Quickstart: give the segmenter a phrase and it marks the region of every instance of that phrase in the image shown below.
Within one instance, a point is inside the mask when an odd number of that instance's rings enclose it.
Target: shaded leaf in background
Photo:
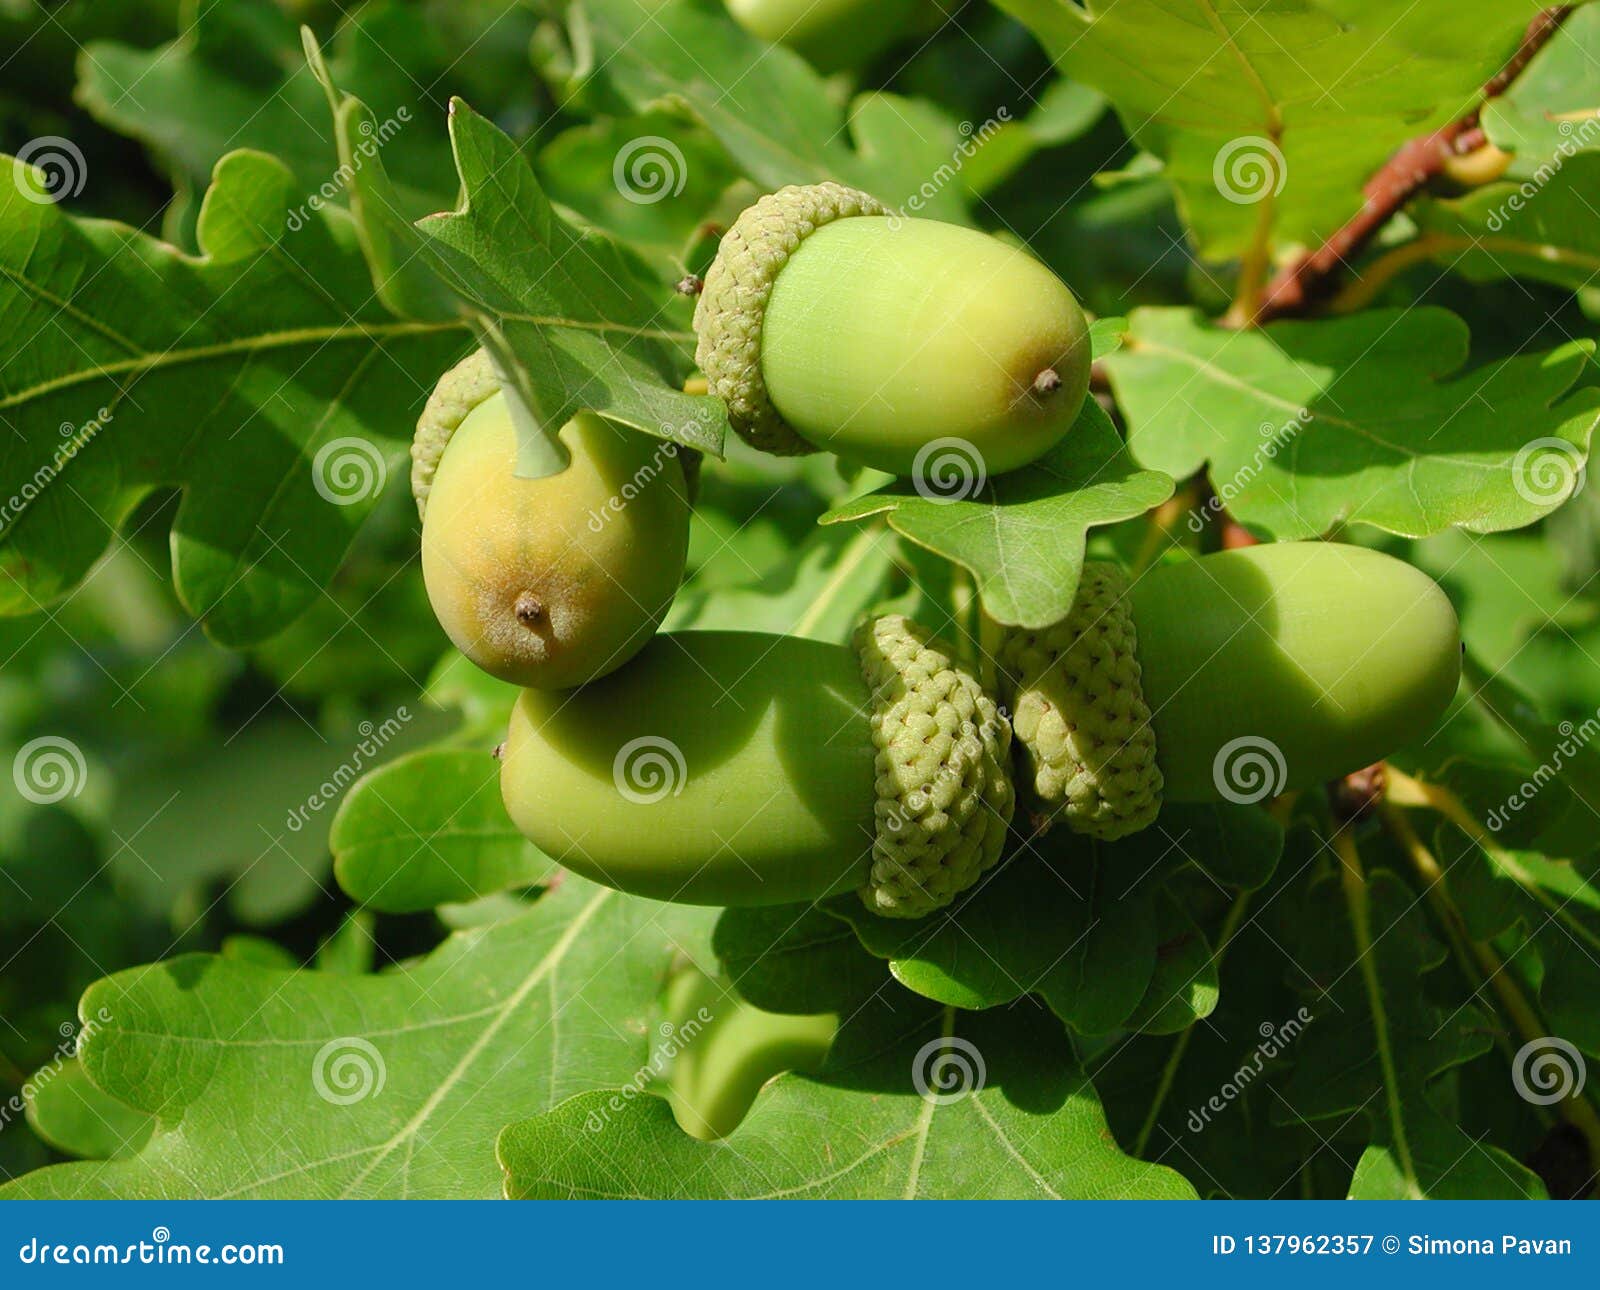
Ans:
[[[1458,530],[1449,530],[1414,544],[1410,554],[1412,562],[1433,576],[1449,592],[1460,619],[1463,638],[1476,657],[1497,670],[1512,660],[1527,636],[1549,623],[1573,627],[1595,618],[1594,607],[1566,590],[1561,553],[1547,537],[1536,535],[1503,535],[1479,536]]]
[[[142,139],[169,169],[178,200],[167,214],[167,234],[189,245],[194,235],[195,200],[221,156],[240,147],[269,152],[292,169],[300,203],[330,185],[335,203],[343,200],[335,173],[338,164],[322,91],[303,59],[296,22],[271,0],[201,0],[191,5],[187,24],[177,41],[150,51],[100,40],[87,46],[80,55],[78,97],[96,118],[115,131]],[[452,61],[437,33],[403,5],[381,0],[358,8],[340,30],[331,64],[341,83],[374,104],[385,121],[386,160],[406,210],[413,219],[448,205],[456,192],[439,90]]]
[[[815,531],[787,555],[784,565],[748,586],[723,586],[702,592],[692,584],[681,591],[665,622],[666,630],[736,630],[800,636],[844,644],[860,620],[887,592],[897,553],[894,537],[880,529],[870,528],[857,532],[834,530]]]
[[[1313,886],[1295,916],[1304,933],[1294,957],[1315,983],[1305,1005],[1315,1017],[1295,1044],[1295,1072],[1283,1087],[1272,1117],[1281,1123],[1333,1121],[1337,1130],[1365,1121],[1372,1137],[1355,1168],[1349,1195],[1364,1199],[1541,1197],[1544,1189],[1538,1178],[1499,1148],[1473,1140],[1440,1104],[1440,1085],[1452,1068],[1487,1050],[1492,1042],[1486,1017],[1470,1003],[1446,1012],[1418,989],[1418,980],[1444,963],[1448,950],[1431,933],[1415,896],[1388,873],[1379,871],[1367,879],[1325,880]]]
[[[122,769],[110,825],[115,842],[109,863],[127,900],[155,917],[173,909],[179,924],[196,915],[212,901],[211,884],[223,882],[225,903],[236,916],[253,925],[269,924],[300,910],[312,899],[329,872],[328,834],[340,800],[363,771],[443,735],[449,720],[436,712],[403,706],[392,715],[318,731],[296,717],[273,715],[249,725],[224,747],[204,746],[147,758]]]
[[[135,1154],[142,1148],[155,1128],[154,1119],[102,1093],[84,1074],[81,1064],[74,1058],[65,1058],[31,1076],[27,1105],[28,1124],[39,1137],[64,1154],[86,1160],[112,1159]]]
[[[964,133],[937,104],[880,93],[861,95],[850,105],[848,124],[823,78],[797,55],[754,38],[732,21],[721,0],[663,0],[644,9],[634,0],[578,0],[571,17],[573,45],[583,47],[587,60],[572,72],[576,86],[608,112],[620,105],[639,113],[665,102],[685,107],[715,135],[743,170],[765,190],[832,179],[859,188],[907,214],[966,223],[966,189],[957,177],[972,135],[985,123],[969,122]]]
[[[111,1016],[84,1043],[80,1059],[95,1086],[160,1121],[147,1146],[131,1159],[48,1168],[0,1190],[0,1196],[107,1197],[493,1197],[501,1188],[492,1145],[501,1126],[590,1088],[628,1083],[647,1058],[658,991],[675,953],[708,959],[709,912],[636,900],[571,878],[522,917],[454,935],[427,958],[401,971],[365,976],[271,969],[215,956],[186,956],[109,977],[85,994],[83,1012]]]
[[[1163,881],[1181,866],[1194,865],[1224,884],[1260,885],[1270,877],[1282,847],[1282,831],[1263,812],[1248,808],[1171,806],[1150,829],[1115,844],[1097,844],[1059,829],[1023,845],[955,906],[911,923],[871,915],[851,896],[825,907],[851,925],[868,951],[887,960],[896,979],[919,994],[958,1007],[981,1010],[1034,993],[1076,1031],[1098,1036],[1128,1023],[1136,1013],[1170,1028],[1193,1006],[1208,1008],[1216,1003],[1214,987],[1208,985],[1210,951],[1179,944],[1168,901]],[[1191,964],[1188,976],[1158,964],[1162,947]]]
[[[1600,411],[1600,390],[1574,387],[1592,360],[1593,342],[1584,340],[1458,373],[1470,343],[1465,324],[1447,311],[1423,307],[1407,311],[1372,311],[1337,320],[1277,323],[1256,331],[1230,331],[1212,326],[1189,310],[1136,310],[1123,348],[1105,360],[1119,401],[1129,418],[1129,450],[1144,465],[1184,478],[1208,463],[1212,485],[1237,520],[1262,527],[1281,540],[1317,536],[1340,524],[1359,521],[1406,536],[1424,536],[1455,525],[1481,533],[1526,526],[1554,509],[1573,494]]]
[[[1221,965],[1218,1007],[1178,1035],[1140,1034],[1119,1037],[1088,1063],[1119,1143],[1137,1155],[1179,1170],[1205,1195],[1234,1199],[1300,1196],[1303,1167],[1332,1155],[1331,1165],[1348,1180],[1356,1159],[1340,1160],[1338,1147],[1313,1131],[1270,1123],[1279,1084],[1288,1078],[1296,1060],[1295,1043],[1304,1033],[1300,1002],[1284,983],[1294,966],[1283,948],[1255,918],[1248,917],[1229,942]]]
[[[1600,154],[1585,151],[1567,159],[1539,186],[1495,182],[1458,199],[1427,202],[1414,214],[1421,229],[1419,240],[1407,247],[1407,255],[1429,255],[1476,284],[1511,276],[1540,281],[1575,290],[1590,286],[1600,272],[1600,234],[1596,227],[1594,198],[1600,190]],[[1595,142],[1600,145],[1600,120],[1594,126]]]
[[[330,208],[291,233],[284,222],[300,199],[289,171],[266,155],[237,151],[221,161],[199,217],[200,260],[120,225],[76,220],[9,185],[0,190],[0,303],[10,323],[0,346],[0,495],[23,498],[25,484],[39,490],[0,527],[0,613],[25,613],[56,600],[79,582],[144,494],[166,484],[185,489],[173,531],[173,565],[179,597],[216,640],[239,646],[280,632],[325,586],[387,478],[398,484],[407,436],[435,376],[465,349],[456,328],[393,320],[376,304],[348,216]]]
[[[681,254],[740,175],[715,139],[701,128],[663,111],[635,117],[609,118],[574,126],[560,133],[539,151],[536,170],[551,200],[657,258],[665,281],[681,278],[692,266],[684,265]]]
[[[386,913],[422,912],[444,903],[461,902],[509,888],[531,886],[548,878],[556,866],[516,831],[506,813],[500,792],[499,764],[486,748],[438,747],[416,752],[360,780],[342,804],[329,837],[338,883],[353,899]]]

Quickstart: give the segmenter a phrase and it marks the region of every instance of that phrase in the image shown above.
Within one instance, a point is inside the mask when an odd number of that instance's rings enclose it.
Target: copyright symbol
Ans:
[[[1401,1245],[1400,1239],[1394,1235],[1390,1235],[1383,1238],[1382,1243],[1382,1247],[1385,1253],[1390,1254],[1395,1254],[1399,1252]]]

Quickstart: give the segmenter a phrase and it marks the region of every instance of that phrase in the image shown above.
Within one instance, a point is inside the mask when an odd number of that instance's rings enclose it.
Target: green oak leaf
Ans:
[[[584,57],[568,71],[569,85],[608,111],[619,105],[637,113],[666,104],[688,111],[710,130],[745,173],[765,189],[834,180],[859,188],[907,214],[967,223],[967,190],[958,177],[968,157],[977,153],[982,122],[957,123],[935,104],[880,92],[857,97],[844,120],[826,81],[797,54],[754,38],[732,21],[721,0],[663,0],[644,8],[635,0],[579,0],[570,7],[570,42]]]
[[[295,22],[272,0],[202,0],[194,5],[178,40],[151,50],[102,40],[87,44],[80,57],[77,97],[100,123],[145,142],[170,172],[179,200],[167,218],[167,228],[182,241],[192,240],[194,205],[190,195],[202,191],[214,166],[225,153],[245,146],[273,154],[292,170],[301,201],[343,201],[336,173],[337,158],[320,87],[300,55],[301,42]],[[447,142],[438,108],[429,99],[429,91],[449,76],[451,59],[434,30],[403,5],[383,0],[357,8],[339,32],[331,65],[340,81],[375,105],[388,127],[382,136],[403,207],[414,219],[449,204],[454,195]]]
[[[121,768],[109,823],[119,843],[108,863],[128,904],[156,916],[175,908],[200,910],[209,905],[208,886],[225,880],[224,903],[237,918],[255,925],[273,923],[300,910],[314,898],[329,869],[327,834],[337,805],[360,772],[437,739],[448,723],[439,713],[402,706],[380,724],[341,722],[319,732],[294,716],[263,717],[226,746],[162,747]]]
[[[1574,596],[1566,586],[1562,552],[1546,535],[1477,535],[1450,529],[1413,545],[1410,561],[1432,575],[1448,591],[1460,617],[1463,640],[1487,667],[1499,669],[1511,661],[1529,635],[1548,624],[1571,627],[1595,620],[1594,606]]]
[[[1419,238],[1405,247],[1405,256],[1428,254],[1472,282],[1482,283],[1510,277],[1542,281],[1576,290],[1591,285],[1600,272],[1600,232],[1596,228],[1594,196],[1600,189],[1600,152],[1580,152],[1552,169],[1542,184],[1531,181],[1488,184],[1461,198],[1426,202],[1413,212],[1421,231]],[[1600,123],[1597,119],[1595,133],[1600,143]]]
[[[1312,1015],[1286,985],[1285,975],[1293,970],[1291,954],[1259,917],[1247,915],[1219,953],[1212,969],[1221,975],[1217,1007],[1176,1034],[1141,1033],[1120,1037],[1087,1063],[1117,1138],[1134,1155],[1181,1170],[1205,1196],[1266,1199],[1300,1195],[1306,1167],[1319,1165],[1338,1151],[1312,1129],[1271,1123],[1279,1088],[1295,1066],[1295,1045]],[[1278,892],[1261,903],[1269,910]]]
[[[1481,121],[1491,142],[1514,155],[1508,176],[1522,181],[1550,174],[1545,163],[1570,157],[1577,152],[1600,147],[1600,100],[1597,96],[1593,66],[1600,55],[1600,8],[1586,4],[1571,13],[1558,31],[1500,95],[1484,104]]]
[[[869,952],[888,961],[894,977],[913,991],[942,1003],[969,1009],[988,1008],[1034,993],[1078,1033],[1099,1035],[1128,1024],[1134,1016],[1171,1023],[1191,1006],[1207,1008],[1215,1003],[1215,991],[1204,983],[1210,954],[1188,946],[1200,976],[1159,969],[1162,950],[1174,955],[1191,929],[1178,928],[1171,917],[1163,879],[1178,868],[1192,864],[1208,874],[1244,875],[1257,886],[1269,878],[1282,847],[1282,832],[1260,812],[1241,807],[1169,807],[1151,828],[1114,844],[1097,844],[1059,830],[1021,845],[1003,865],[952,907],[911,923],[873,916],[853,897],[843,897],[824,908],[850,925]]]
[[[1155,936],[1154,969],[1143,998],[1126,1021],[1126,1029],[1153,1034],[1178,1033],[1214,1012],[1221,993],[1214,949],[1200,926],[1170,891],[1163,890],[1155,899],[1153,907]]]
[[[435,747],[416,752],[362,778],[344,800],[328,837],[339,885],[354,899],[385,913],[417,912],[547,880],[556,866],[517,832],[508,817],[500,794],[499,764],[486,748]]]
[[[411,225],[402,215],[380,151],[363,152],[375,118],[359,99],[338,95],[314,45],[307,41],[307,55],[319,69],[333,107],[341,158],[351,175],[352,206],[379,295],[398,313],[422,319],[460,319],[491,354],[519,425],[519,472],[534,478],[564,469],[568,455],[554,435],[578,411],[598,412],[625,426],[717,455],[728,424],[720,401],[682,393],[694,342],[685,304],[659,283],[646,261],[619,241],[569,222],[554,208],[513,139],[458,100],[452,100],[449,127],[462,193],[457,209]]]
[[[938,455],[930,457],[925,481],[896,480],[879,490],[838,505],[821,519],[824,524],[855,522],[883,513],[902,536],[973,571],[986,611],[999,622],[1037,628],[1065,618],[1075,598],[1089,528],[1135,517],[1169,498],[1175,485],[1166,473],[1138,468],[1098,401],[1088,398],[1075,425],[1054,449],[1027,467],[988,479],[975,472],[970,448],[954,443],[942,468]]]
[[[34,1074],[27,1087],[27,1118],[29,1126],[44,1141],[62,1153],[82,1160],[100,1160],[125,1157],[137,1153],[147,1142],[156,1125],[152,1117],[106,1095],[88,1079],[79,1060],[68,1057]]]
[[[687,269],[681,254],[716,210],[724,192],[738,181],[739,174],[716,140],[702,128],[660,110],[646,115],[603,119],[574,126],[555,136],[538,154],[536,171],[551,200],[652,255],[669,281],[682,277]]]
[[[1458,0],[1447,23],[1427,22],[1429,35],[1446,26],[1458,38],[1419,40],[1388,0],[1341,0],[1337,5],[1294,0],[1065,0],[995,0],[1035,32],[1062,72],[1106,94],[1137,144],[1160,158],[1202,254],[1214,259],[1240,255],[1255,236],[1266,212],[1274,248],[1317,243],[1361,207],[1365,181],[1400,145],[1458,118],[1476,105],[1481,87],[1512,54],[1538,6],[1531,0]]]
[[[1187,1198],[1194,1193],[1178,1173],[1126,1157],[1110,1138],[1099,1103],[1059,1023],[1031,1001],[981,1013],[960,1013],[888,989],[847,1018],[824,1067],[814,1075],[782,1074],[762,1092],[744,1123],[722,1144],[701,1143],[680,1131],[664,1099],[599,1092],[578,1096],[546,1114],[511,1125],[501,1135],[498,1152],[511,1198],[599,1198],[669,1194],[683,1198]]]
[[[1521,354],[1460,373],[1470,345],[1466,324],[1446,310],[1425,307],[1404,311],[1373,311],[1335,320],[1276,323],[1254,331],[1226,331],[1181,308],[1136,310],[1123,348],[1105,360],[1118,401],[1129,419],[1129,452],[1144,465],[1182,478],[1208,464],[1213,487],[1235,518],[1284,539],[1318,536],[1343,523],[1361,522],[1414,538],[1457,526],[1481,533],[1526,526],[1555,509],[1574,493],[1600,411],[1600,389],[1574,387],[1592,361],[1593,343],[1582,339],[1548,351]]]
[[[291,232],[286,221],[301,199],[289,170],[268,156],[242,150],[221,160],[199,216],[200,258],[115,223],[77,219],[11,184],[0,191],[0,304],[10,322],[0,347],[1,495],[12,499],[0,524],[0,614],[29,613],[65,595],[83,578],[145,495],[175,485],[185,493],[173,524],[173,565],[179,597],[215,639],[238,646],[277,634],[319,594],[387,481],[402,487],[406,439],[436,374],[466,350],[466,335],[456,326],[394,320],[374,299],[349,216],[327,208]]]
[[[1444,1108],[1439,1086],[1452,1069],[1486,1051],[1492,1042],[1487,1019],[1470,1001],[1448,1010],[1431,1001],[1418,982],[1446,961],[1448,949],[1430,933],[1416,896],[1387,871],[1361,877],[1346,871],[1344,877],[1317,881],[1293,916],[1302,933],[1294,958],[1313,983],[1306,1005],[1314,1017],[1294,1044],[1295,1071],[1282,1088],[1272,1116],[1277,1123],[1347,1130],[1354,1124],[1367,1124],[1370,1141],[1357,1163],[1350,1186],[1352,1199],[1542,1198],[1545,1190],[1535,1175],[1499,1148],[1474,1140]]]
[[[398,971],[360,976],[275,969],[215,956],[188,955],[120,973],[91,986],[80,1007],[85,1016],[110,1015],[84,1041],[80,1058],[94,1085],[159,1122],[148,1144],[132,1158],[43,1169],[0,1191],[0,1197],[492,1197],[501,1190],[492,1145],[499,1128],[588,1089],[629,1084],[647,1059],[658,991],[675,954],[709,962],[710,912],[637,900],[571,878],[519,917],[451,936],[429,956]]]
[[[898,553],[895,538],[878,527],[858,531],[814,530],[799,546],[788,551],[784,565],[746,584],[701,589],[692,582],[680,591],[663,627],[668,630],[739,630],[808,637],[842,644],[848,641],[857,624],[887,593]]]
[[[1524,945],[1535,948],[1539,965],[1532,984],[1545,1026],[1591,1055],[1600,1056],[1600,1021],[1592,1004],[1600,985],[1600,868],[1594,848],[1593,815],[1547,778],[1549,768],[1490,766],[1454,761],[1442,768],[1436,778],[1454,794],[1466,813],[1437,820],[1431,843],[1467,932],[1475,941],[1493,941],[1515,928]],[[1592,719],[1586,729],[1567,724],[1563,745],[1569,749],[1600,735],[1600,719]]]

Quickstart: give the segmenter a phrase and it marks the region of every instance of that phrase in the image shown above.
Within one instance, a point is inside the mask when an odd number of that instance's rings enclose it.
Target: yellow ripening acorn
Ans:
[[[582,413],[559,431],[572,463],[558,475],[532,480],[516,477],[517,440],[511,414],[486,355],[479,351],[445,376],[430,399],[413,442],[413,489],[423,518],[422,563],[427,592],[441,626],[464,654],[491,675],[522,686],[553,690],[581,685],[623,666],[653,637],[673,599],[685,569],[691,509],[684,466],[676,446]]]

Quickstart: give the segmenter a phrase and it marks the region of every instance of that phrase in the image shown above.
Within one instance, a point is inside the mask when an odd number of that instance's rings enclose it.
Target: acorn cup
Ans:
[[[1091,357],[1087,323],[1069,289],[1027,252],[972,229],[894,214],[864,193],[832,183],[782,189],[751,206],[725,235],[705,280],[696,311],[697,359],[712,392],[727,403],[733,428],[757,448],[786,456],[827,449],[849,462],[905,476],[916,474],[930,445],[956,439],[970,446],[990,475],[1016,469],[1048,452],[1073,426],[1087,394]]]
[[[614,425],[595,415],[579,414],[559,431],[572,463],[558,475],[530,481],[516,477],[517,439],[509,408],[486,355],[479,350],[441,379],[421,418],[413,444],[412,488],[423,520],[422,563],[427,592],[438,620],[456,647],[488,674],[524,687],[563,688],[582,684],[623,666],[655,634],[681,583],[686,562],[691,509],[684,462],[677,446]]]

